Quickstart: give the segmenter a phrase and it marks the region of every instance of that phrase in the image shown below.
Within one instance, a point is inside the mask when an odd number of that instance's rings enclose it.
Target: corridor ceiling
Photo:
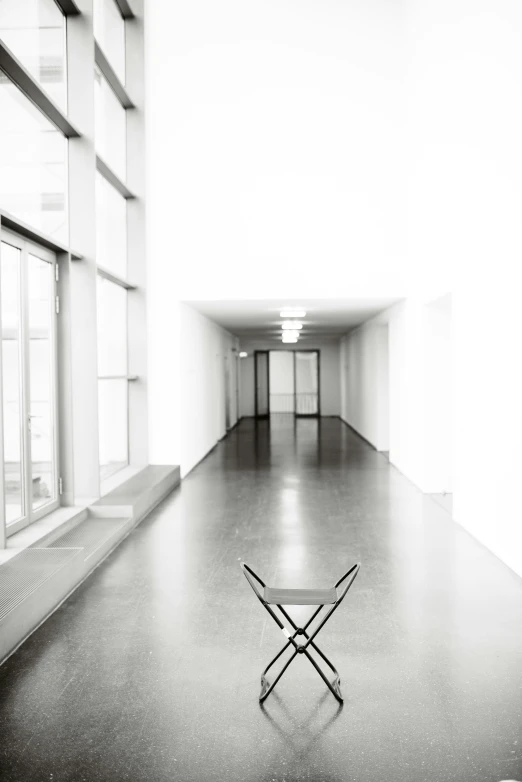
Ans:
[[[281,322],[280,311],[286,308],[301,308],[306,310],[306,316],[298,319],[304,324],[300,336],[300,342],[322,339],[338,339],[346,333],[400,300],[396,298],[375,298],[373,299],[258,300],[242,301],[238,300],[194,301],[185,302],[229,331],[244,340],[281,341]]]

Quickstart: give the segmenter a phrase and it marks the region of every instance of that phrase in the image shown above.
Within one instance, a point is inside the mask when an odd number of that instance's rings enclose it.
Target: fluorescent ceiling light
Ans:
[[[306,311],[302,309],[284,309],[280,311],[280,318],[302,318],[306,316]]]
[[[303,324],[301,322],[297,321],[293,321],[287,320],[282,323],[282,329],[285,330],[300,330],[303,328]]]
[[[243,351],[239,353],[239,358],[244,358],[248,357],[248,353]]]
[[[299,336],[299,331],[295,330],[287,330],[283,332],[283,339],[286,337],[291,338],[295,338],[296,340]]]
[[[297,337],[288,337],[285,333],[282,338],[282,342],[285,343],[297,343],[298,339]]]

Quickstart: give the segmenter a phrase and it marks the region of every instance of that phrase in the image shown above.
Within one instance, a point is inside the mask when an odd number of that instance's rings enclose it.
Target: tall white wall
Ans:
[[[426,444],[424,434],[424,408],[425,404],[423,375],[424,353],[422,326],[423,303],[419,300],[411,299],[397,305],[387,313],[389,321],[389,384],[390,416],[389,451],[390,461],[423,490],[425,490],[424,464]]]
[[[339,416],[341,411],[340,402],[340,349],[338,340],[321,340],[303,344],[305,349],[320,350],[320,382],[321,416]],[[274,343],[247,341],[241,340],[241,350],[249,353],[248,358],[241,360],[241,412],[243,416],[255,415],[254,390],[254,363],[253,354],[255,350],[275,350]]]
[[[452,299],[450,294],[432,301],[416,298],[412,298],[391,308],[386,314],[389,324],[390,461],[427,493],[447,493],[452,491],[454,438],[453,429],[453,344]]]
[[[226,414],[225,355],[229,355],[230,377],[228,393],[232,394],[230,401],[231,425],[237,423],[236,365],[237,339],[188,305],[180,302],[169,302],[169,308],[149,318],[149,333],[155,337],[149,340],[149,366],[155,380],[152,389],[152,402],[149,409],[150,454],[151,463],[180,464],[182,476],[186,475],[216,444],[226,433]],[[172,331],[157,326],[157,322],[170,322]],[[159,376],[168,380],[168,386],[155,379]]]
[[[225,354],[231,355],[232,349],[236,347],[237,339],[188,305],[181,303],[180,308],[180,330],[181,344],[178,382],[181,387],[181,427],[180,431],[182,448],[180,465],[182,476],[187,474],[226,434],[225,406],[226,402],[225,373]],[[231,425],[237,422],[237,414],[233,408]]]
[[[451,493],[453,488],[454,434],[454,349],[452,296],[448,294],[427,304],[424,311],[424,395],[426,402],[424,409],[424,434],[426,442],[430,446],[426,449],[424,466],[426,491]]]
[[[342,417],[378,450],[389,451],[390,461],[426,493],[451,492],[453,455],[453,340],[451,295],[431,301],[412,297],[390,308],[347,335],[341,342],[342,390]]]
[[[386,324],[373,320],[352,332],[341,340],[341,366],[342,384],[341,417],[378,450],[387,451],[389,446],[388,397],[388,329]]]
[[[519,493],[522,459],[519,436],[522,431],[522,377],[520,355],[520,269],[522,254],[522,144],[522,5],[516,0],[416,0],[411,5],[411,35],[410,104],[413,118],[408,141],[411,145],[409,226],[412,266],[447,267],[454,293],[455,351],[455,439],[453,517],[522,576],[522,516]]]
[[[346,295],[402,295],[405,281],[403,273],[404,165],[401,152],[404,134],[403,39],[403,0],[323,0],[313,3],[290,0],[191,0],[187,3],[155,0],[147,6],[148,148],[149,185],[155,197],[148,205],[149,234],[157,234],[162,249],[151,261],[175,269],[176,295],[181,300],[330,297],[345,288]]]

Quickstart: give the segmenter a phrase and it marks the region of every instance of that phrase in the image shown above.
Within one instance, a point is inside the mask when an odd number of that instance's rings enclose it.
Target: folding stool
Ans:
[[[280,589],[268,587],[246,563],[241,563],[241,568],[255,594],[287,638],[287,642],[265,669],[261,677],[261,692],[259,697],[260,703],[266,699],[297,654],[304,654],[314,667],[338,701],[342,703],[343,699],[340,687],[340,677],[334,666],[314,642],[314,639],[348,592],[360,569],[360,563],[356,563],[336,583],[331,589]],[[303,627],[298,627],[282,606],[301,605],[319,606]],[[266,679],[267,672],[289,646],[295,647],[292,655],[271,684]],[[334,681],[330,681],[310,654],[308,646],[314,649],[334,673]],[[326,606],[330,606],[314,631],[308,634],[307,629],[321,611]],[[270,606],[275,605],[294,630],[293,634],[288,630]],[[295,641],[297,635],[305,636],[306,641],[302,643]],[[347,584],[338,592],[340,585],[349,578]],[[260,592],[253,579],[265,590]]]

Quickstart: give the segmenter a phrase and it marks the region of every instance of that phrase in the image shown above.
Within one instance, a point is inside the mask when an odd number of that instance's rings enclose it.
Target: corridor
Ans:
[[[190,782],[395,781],[406,782],[492,782],[522,778],[522,583],[518,577],[450,519],[445,509],[421,492],[338,418],[300,420],[280,414],[267,421],[244,419],[228,436],[19,649],[0,669],[0,776],[3,782],[120,782]],[[340,707],[307,661],[298,656],[262,708],[258,701],[260,673],[284,640],[254,596],[239,569],[240,558],[253,566],[269,585],[329,587],[357,560],[363,567],[348,596],[321,633],[319,643],[340,671],[345,702]]]

